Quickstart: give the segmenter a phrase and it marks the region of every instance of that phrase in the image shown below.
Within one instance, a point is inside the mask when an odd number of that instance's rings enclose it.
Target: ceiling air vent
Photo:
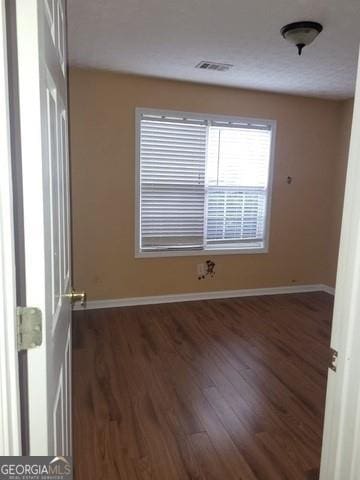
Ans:
[[[201,62],[197,64],[195,68],[199,68],[199,69],[216,71],[223,72],[227,71],[234,66],[230,64],[225,64],[212,62],[208,61],[201,61]]]

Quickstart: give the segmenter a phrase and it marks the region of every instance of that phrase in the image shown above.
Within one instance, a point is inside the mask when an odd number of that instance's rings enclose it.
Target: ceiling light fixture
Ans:
[[[320,23],[309,21],[301,21],[288,24],[281,28],[281,35],[292,44],[296,45],[298,50],[298,54],[301,55],[303,47],[310,45],[323,29],[323,27]]]

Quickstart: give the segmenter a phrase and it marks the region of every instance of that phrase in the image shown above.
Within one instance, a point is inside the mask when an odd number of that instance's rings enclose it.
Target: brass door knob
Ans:
[[[80,302],[80,304],[83,306],[85,304],[86,300],[86,291],[78,292],[73,289],[72,288],[71,293],[64,295],[69,298],[72,304],[73,303]]]

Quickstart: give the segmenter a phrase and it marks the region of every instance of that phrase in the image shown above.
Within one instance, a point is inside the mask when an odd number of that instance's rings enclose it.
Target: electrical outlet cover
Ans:
[[[201,263],[199,264],[197,264],[197,275],[200,276],[201,276],[205,275],[205,264]]]

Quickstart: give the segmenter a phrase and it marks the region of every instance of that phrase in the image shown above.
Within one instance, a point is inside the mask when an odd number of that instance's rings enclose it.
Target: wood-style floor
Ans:
[[[76,480],[283,480],[313,480],[318,478],[323,420],[332,307],[332,298],[324,293],[303,294],[220,300],[80,312],[75,314],[73,361],[74,455]]]

